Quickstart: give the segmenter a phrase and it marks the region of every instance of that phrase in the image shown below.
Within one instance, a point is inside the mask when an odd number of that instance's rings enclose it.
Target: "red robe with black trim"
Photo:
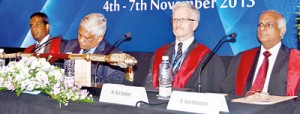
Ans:
[[[236,80],[235,91],[236,95],[238,95],[242,96],[244,93],[245,88],[249,74],[258,50],[258,48],[254,48],[254,49],[249,50],[242,53],[241,59],[239,64],[236,76]],[[300,80],[300,51],[293,49],[291,49],[288,64],[287,85],[286,92],[286,96],[297,96],[298,88]]]
[[[60,54],[60,46],[62,39],[59,35],[58,37],[52,38],[52,40],[50,42],[50,48],[49,52],[52,54]],[[34,44],[26,48],[23,52],[26,53],[33,53],[31,52],[35,49],[36,45],[37,44]],[[56,61],[54,59],[50,59],[50,62]]]
[[[186,55],[186,57],[177,73],[174,77],[172,87],[179,88],[184,88],[187,83],[193,74],[197,67],[200,62],[205,55],[210,52],[209,48],[208,48],[200,43],[196,48],[193,49],[189,55]],[[162,57],[165,53],[166,49],[168,46],[169,45],[165,45],[157,50],[155,53],[154,60],[152,68],[152,79],[153,83],[151,84],[155,87],[158,87],[159,85],[159,64],[161,63],[162,59]]]

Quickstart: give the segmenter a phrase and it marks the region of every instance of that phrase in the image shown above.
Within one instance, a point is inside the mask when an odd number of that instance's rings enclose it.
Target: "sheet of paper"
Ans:
[[[269,98],[267,99],[253,99],[246,97],[235,99],[232,100],[232,102],[236,102],[250,104],[266,105],[274,104],[285,101],[290,100],[298,97],[296,96],[277,96],[269,95]]]
[[[87,61],[83,59],[76,59],[75,62],[75,85],[79,85],[89,87],[91,87],[92,83],[91,85],[91,61]]]

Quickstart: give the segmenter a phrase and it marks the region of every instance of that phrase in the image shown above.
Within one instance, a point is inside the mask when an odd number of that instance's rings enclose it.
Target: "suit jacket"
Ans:
[[[97,62],[92,62],[92,67],[91,71],[92,77],[92,82],[94,82],[94,77],[97,76],[98,80],[97,82],[100,83],[121,83],[123,82],[124,70],[117,66],[112,66],[107,63],[101,63],[100,61],[98,68],[96,67]],[[78,41],[78,39],[73,39],[68,42],[64,51],[62,52],[65,53],[70,52],[75,53],[79,53],[81,49],[80,48]],[[104,38],[99,44],[96,49],[95,48],[94,54],[104,54],[112,45],[108,43]],[[116,48],[110,53],[122,53],[122,51]]]
[[[201,88],[201,92],[221,92],[221,89],[219,84],[222,82],[225,77],[225,71],[224,66],[220,58],[215,54],[202,71],[201,73],[201,77],[199,71],[208,55],[208,53],[200,62],[197,67],[195,71],[186,85],[185,88],[192,88],[195,90],[197,86],[198,77],[200,76],[201,82],[200,80]],[[170,56],[168,57],[171,58],[172,58],[172,54],[174,50],[175,46],[175,42],[172,42],[167,48],[164,55]],[[146,81],[146,85],[152,85],[152,65],[154,56],[153,58],[152,56],[152,60],[148,75],[147,76]],[[186,53],[186,56],[189,56],[189,55],[191,52],[198,44],[196,40],[195,39],[189,47]],[[185,61],[187,57],[184,57],[183,63]]]
[[[268,89],[268,93],[271,95],[286,96],[287,85],[288,65],[290,54],[290,49],[283,45],[282,45],[279,50],[277,57],[275,61],[273,69],[271,73]],[[227,76],[226,74],[226,78],[222,84],[222,91],[226,93],[233,94],[235,94],[235,88],[238,65],[239,65],[242,53],[239,54],[233,58],[228,69]],[[244,91],[244,96],[247,91],[249,91],[252,85],[254,75],[260,51],[260,47],[257,52],[251,68],[250,71],[246,84]],[[298,86],[298,96],[299,94],[299,88]]]

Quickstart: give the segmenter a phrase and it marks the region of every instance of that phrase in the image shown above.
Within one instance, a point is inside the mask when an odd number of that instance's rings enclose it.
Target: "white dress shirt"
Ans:
[[[260,67],[262,64],[264,59],[264,55],[262,54],[266,51],[269,51],[271,54],[272,55],[268,57],[269,61],[269,65],[268,69],[267,74],[264,85],[262,92],[268,93],[266,92],[268,92],[268,88],[269,82],[273,67],[274,67],[274,64],[277,57],[277,55],[282,44],[281,42],[277,44],[273,47],[271,49],[267,50],[262,46],[261,45],[261,50],[259,54],[259,57],[255,72],[255,73],[252,84],[253,84],[256,78],[256,76]]]
[[[182,53],[185,53],[187,50],[189,46],[190,46],[194,39],[194,36],[180,43],[183,43],[182,48]],[[177,40],[175,42],[175,52],[177,52],[178,48],[178,44],[181,42]],[[175,56],[176,56],[176,55],[175,54]]]
[[[89,49],[89,50],[86,54],[88,53],[93,54],[97,47],[96,45],[96,47]],[[82,54],[83,54],[83,51],[85,50],[81,49],[79,53]]]
[[[46,40],[47,42],[50,36],[50,34],[46,35],[41,41],[42,42],[38,42],[37,41],[36,46],[40,46],[38,45],[42,44],[44,45],[35,53],[44,53],[45,47],[47,45],[43,44],[44,42],[45,44]]]

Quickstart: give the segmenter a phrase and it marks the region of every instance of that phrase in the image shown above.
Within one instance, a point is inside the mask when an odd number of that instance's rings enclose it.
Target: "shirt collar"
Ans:
[[[185,52],[192,43],[194,40],[194,36],[192,36],[192,37],[180,43],[183,43],[182,48],[182,52]],[[175,44],[175,52],[177,52],[178,46],[178,44],[181,42],[176,39]]]
[[[42,42],[37,42],[37,45],[45,43],[49,38],[50,36],[50,34],[46,35],[41,41]]]
[[[87,53],[93,54],[97,47],[95,47],[87,50],[89,50]],[[81,49],[80,53],[83,53],[83,49]]]
[[[277,55],[280,48],[282,44],[280,41],[278,44],[277,44],[273,47],[268,50],[266,50],[261,44],[261,49],[260,54],[262,54],[266,51],[268,51],[273,55]]]

